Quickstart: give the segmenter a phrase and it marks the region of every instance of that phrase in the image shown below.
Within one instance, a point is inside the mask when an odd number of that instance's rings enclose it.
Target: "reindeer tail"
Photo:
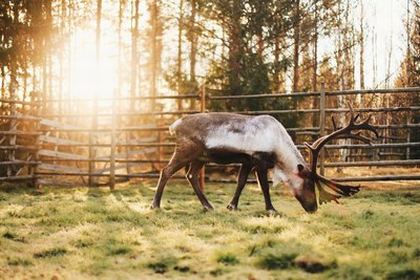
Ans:
[[[172,135],[176,134],[175,133],[176,128],[181,124],[182,120],[183,119],[179,119],[177,120],[172,124],[169,126],[169,133]]]

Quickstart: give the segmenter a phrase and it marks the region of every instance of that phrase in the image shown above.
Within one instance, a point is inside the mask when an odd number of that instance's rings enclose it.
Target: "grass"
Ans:
[[[265,214],[261,191],[254,185],[249,185],[241,198],[239,211],[230,212],[225,208],[235,190],[233,185],[206,185],[206,191],[216,210],[212,212],[203,211],[191,188],[184,182],[168,184],[160,211],[153,211],[148,208],[154,192],[153,185],[146,183],[120,187],[116,190],[76,188],[71,189],[47,188],[40,193],[30,189],[11,185],[0,188],[0,271],[5,279],[22,278],[88,279],[95,278],[165,278],[244,279],[420,279],[420,189],[400,190],[364,190],[354,197],[343,200],[341,205],[326,204],[314,215],[306,214],[295,199],[278,188],[272,190],[273,203],[283,215],[272,216]]]

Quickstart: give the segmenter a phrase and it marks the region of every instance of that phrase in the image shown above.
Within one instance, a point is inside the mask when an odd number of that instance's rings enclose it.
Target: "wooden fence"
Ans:
[[[264,114],[274,115],[281,120],[284,115],[295,116],[298,126],[286,128],[293,136],[298,147],[304,153],[303,141],[309,141],[332,130],[329,117],[334,115],[343,120],[348,110],[344,99],[352,103],[355,111],[363,114],[370,113],[374,116],[373,121],[382,136],[372,145],[341,141],[326,146],[327,156],[319,162],[321,170],[333,168],[370,167],[410,167],[415,173],[404,175],[347,176],[338,179],[344,181],[408,180],[420,180],[420,172],[416,168],[420,163],[414,152],[418,151],[420,142],[412,141],[419,132],[418,117],[420,106],[411,100],[418,100],[420,88],[333,91],[240,95],[229,95],[202,87],[198,94],[174,95],[165,95],[154,97],[119,97],[82,99],[60,99],[40,100],[37,94],[32,94],[28,100],[0,99],[0,182],[9,181],[22,181],[34,184],[70,185],[85,184],[90,186],[107,185],[114,189],[115,184],[135,178],[157,178],[161,167],[167,162],[174,147],[174,139],[167,133],[167,127],[176,119],[184,115],[203,112],[215,107],[214,102],[234,104],[238,102],[257,100],[288,100],[297,107],[287,108],[270,108],[270,110],[244,110],[236,112],[253,115]],[[224,167],[209,163],[206,178],[212,181],[225,182],[234,180],[233,175],[221,180],[217,173],[235,172],[236,165]],[[318,126],[307,126],[309,118]],[[402,105],[397,107],[387,106],[396,103]]]

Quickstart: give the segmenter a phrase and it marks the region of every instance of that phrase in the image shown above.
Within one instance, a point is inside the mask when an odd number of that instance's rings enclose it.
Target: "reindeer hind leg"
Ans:
[[[213,207],[209,202],[204,194],[201,190],[200,188],[199,175],[200,171],[204,165],[204,162],[197,160],[195,160],[191,162],[191,163],[189,171],[187,173],[187,179],[190,183],[194,190],[198,198],[203,206],[206,210],[213,210]]]
[[[172,177],[174,173],[175,173],[183,167],[188,167],[193,159],[199,155],[200,151],[199,147],[198,147],[191,141],[184,141],[182,146],[177,146],[172,157],[167,166],[164,167],[161,172],[154,197],[151,207],[152,209],[156,208],[160,208],[160,204],[164,189],[168,180]]]

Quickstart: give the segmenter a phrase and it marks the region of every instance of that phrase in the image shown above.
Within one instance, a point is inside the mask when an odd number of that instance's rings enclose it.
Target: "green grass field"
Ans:
[[[0,278],[86,279],[93,278],[124,279],[173,278],[230,279],[383,279],[420,279],[420,189],[386,191],[364,190],[354,197],[342,200],[342,205],[331,204],[322,206],[316,214],[306,214],[296,200],[279,188],[271,190],[274,204],[282,215],[266,216],[262,194],[255,184],[247,186],[240,202],[240,211],[230,212],[225,208],[234,192],[234,185],[206,185],[206,192],[216,210],[212,212],[203,211],[190,186],[183,182],[170,182],[165,191],[160,212],[148,209],[154,192],[153,185],[144,183],[120,187],[112,193],[107,188],[90,190],[86,188],[65,189],[61,188],[46,188],[40,193],[31,189],[14,186],[3,186],[0,191]]]

